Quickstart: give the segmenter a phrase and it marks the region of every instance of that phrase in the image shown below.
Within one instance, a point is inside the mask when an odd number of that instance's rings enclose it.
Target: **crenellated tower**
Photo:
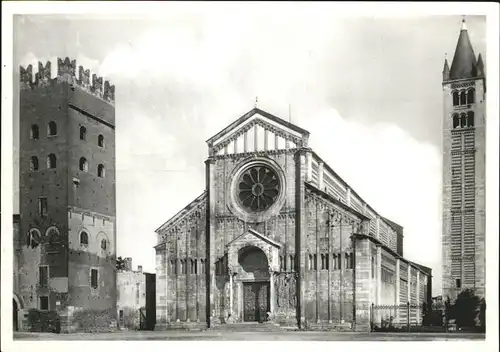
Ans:
[[[38,63],[38,71],[34,76],[32,66],[20,67],[20,128],[19,140],[20,150],[19,161],[20,195],[20,241],[18,283],[16,295],[20,298],[23,309],[33,308],[62,311],[68,307],[75,307],[116,311],[116,278],[115,267],[116,245],[115,167],[115,87],[108,82],[80,66],[77,73],[76,61],[57,59],[56,73],[52,71],[52,62]]]
[[[467,288],[474,289],[479,296],[485,296],[485,136],[486,114],[486,92],[485,69],[481,54],[476,58],[467,30],[465,20],[463,22],[451,67],[445,58],[443,73],[443,205],[442,253],[443,257],[443,296],[454,300],[460,291]]]

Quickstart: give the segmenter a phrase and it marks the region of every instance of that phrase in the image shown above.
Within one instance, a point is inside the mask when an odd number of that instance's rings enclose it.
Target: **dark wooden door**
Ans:
[[[265,320],[266,314],[269,310],[269,283],[265,282],[259,282],[255,283],[244,283],[243,287],[244,291],[244,321],[256,321],[261,322]]]

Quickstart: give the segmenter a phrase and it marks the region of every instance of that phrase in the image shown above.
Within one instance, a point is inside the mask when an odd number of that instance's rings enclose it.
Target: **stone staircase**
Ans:
[[[279,326],[272,323],[245,322],[241,322],[237,323],[225,324],[217,325],[209,330],[215,331],[234,332],[279,332],[284,331]]]

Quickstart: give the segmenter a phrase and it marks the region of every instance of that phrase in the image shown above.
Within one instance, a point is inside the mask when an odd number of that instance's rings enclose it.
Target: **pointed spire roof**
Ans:
[[[484,65],[483,61],[482,56],[481,54],[478,55],[477,66],[477,75],[480,76],[484,76],[485,74],[484,69]]]
[[[462,19],[462,26],[455,51],[455,54],[452,63],[450,71],[449,79],[451,80],[468,78],[472,78],[477,76],[477,63],[475,55],[469,38],[468,33],[466,26],[465,19]]]
[[[448,63],[447,57],[445,55],[445,59],[444,66],[442,74],[443,74],[443,81],[445,81],[449,80],[450,70]]]

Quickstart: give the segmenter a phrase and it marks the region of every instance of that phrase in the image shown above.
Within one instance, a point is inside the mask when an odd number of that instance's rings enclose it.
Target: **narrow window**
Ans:
[[[49,301],[47,296],[41,296],[39,297],[40,305],[40,310],[49,310]]]
[[[93,288],[97,288],[98,286],[98,270],[96,269],[91,269],[91,287]]]
[[[85,232],[81,232],[80,237],[80,244],[82,245],[86,245],[84,246],[88,245],[88,234]]]
[[[79,163],[79,167],[80,171],[82,171],[87,172],[88,170],[88,163],[86,159],[87,158],[81,157]]]
[[[466,93],[465,91],[461,91],[460,94],[460,105],[465,105],[467,104],[466,97]]]
[[[456,279],[456,288],[460,289],[461,287],[461,279]]]
[[[329,254],[326,254],[325,257],[325,261],[326,265],[325,269],[327,270],[331,269],[329,267],[330,259]]]
[[[469,111],[467,114],[467,127],[473,127],[474,125],[474,113],[473,111]]]
[[[354,255],[352,252],[349,257],[349,261],[350,269],[354,269]]]
[[[317,270],[317,254],[314,254],[314,260],[313,258],[314,262],[314,270]]]
[[[99,135],[98,138],[98,146],[103,148],[104,146],[104,139],[103,135]]]
[[[38,140],[39,138],[39,126],[35,124],[34,123],[31,127],[30,134],[30,139],[34,140]]]
[[[47,129],[48,136],[53,136],[57,135],[57,126],[55,122],[53,121],[49,122]]]
[[[194,261],[194,274],[197,275],[198,273],[198,262],[196,258]]]
[[[467,91],[467,104],[473,104],[475,101],[475,89],[472,88]]]
[[[461,114],[460,117],[460,127],[462,128],[466,126],[466,116],[465,114]]]
[[[104,166],[103,164],[99,164],[98,167],[98,177],[104,178],[105,176],[105,171]]]
[[[48,286],[48,266],[39,266],[39,286],[43,288]]]
[[[321,254],[321,270],[325,270],[326,268],[325,255],[323,254]]]
[[[38,158],[36,156],[32,156],[30,159],[30,171],[37,171],[39,168]]]
[[[101,248],[102,250],[106,250],[107,248],[107,243],[106,239],[102,239],[101,242]]]
[[[40,197],[39,200],[39,215],[43,217],[47,216],[48,214],[48,207],[47,198],[45,197]]]
[[[295,271],[295,255],[290,255],[290,266],[289,270],[291,271]]]
[[[87,131],[85,127],[83,126],[81,126],[80,129],[80,140],[81,140],[85,141],[86,139]]]
[[[52,169],[56,168],[57,164],[57,160],[55,154],[49,154],[49,156],[47,158],[47,168]]]
[[[459,94],[457,91],[454,91],[453,94],[453,106],[456,106],[460,105]]]
[[[181,274],[185,274],[185,269],[186,271],[185,266],[185,262],[183,258],[180,262],[181,266]]]
[[[454,114],[453,117],[453,128],[457,128],[459,126],[460,122],[458,114]]]
[[[283,256],[279,256],[280,266],[280,270],[283,271]]]

